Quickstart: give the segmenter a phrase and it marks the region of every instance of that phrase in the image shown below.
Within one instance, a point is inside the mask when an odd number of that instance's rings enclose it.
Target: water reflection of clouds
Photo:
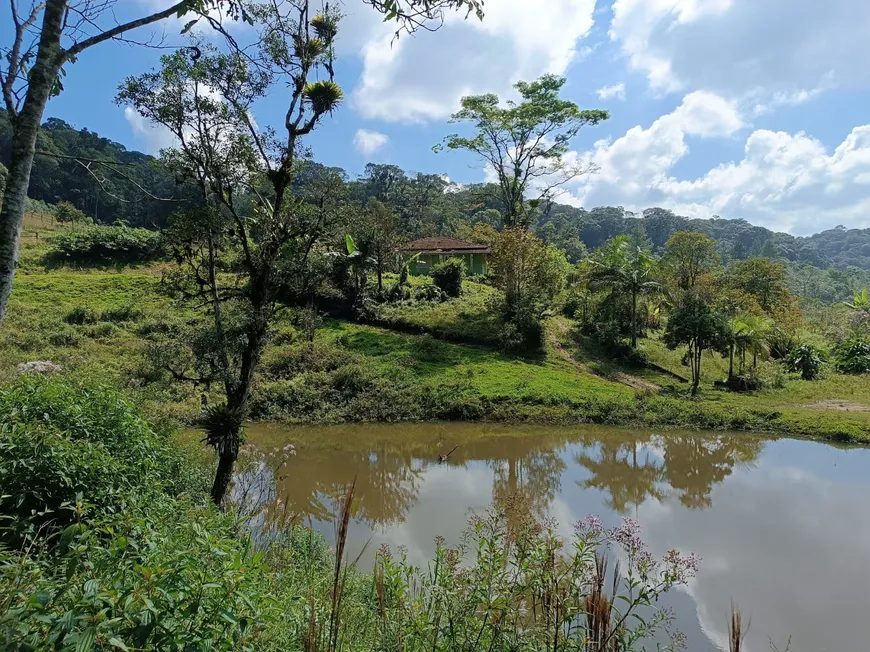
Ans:
[[[806,443],[785,441],[772,444],[756,470],[737,472],[713,490],[711,510],[661,509],[651,502],[640,507],[639,516],[652,549],[659,554],[671,546],[698,552],[704,560],[699,575],[688,588],[696,603],[700,624],[710,639],[721,645],[727,640],[726,618],[733,598],[752,621],[745,644],[748,652],[769,650],[769,636],[782,650],[791,636],[793,650],[855,652],[867,649],[870,633],[864,598],[870,574],[870,512],[867,507],[866,484],[837,483],[822,479],[808,469],[788,466],[790,446]],[[816,444],[816,464],[829,467],[836,450]],[[870,455],[863,451],[863,459],[870,463]]]
[[[367,490],[361,493],[359,519],[352,523],[348,551],[353,559],[367,542],[369,547],[361,562],[366,567],[380,543],[407,547],[410,562],[423,566],[432,556],[435,536],[444,536],[451,545],[459,541],[471,510],[486,509],[495,493],[524,492],[558,521],[561,534],[571,536],[573,523],[591,513],[600,514],[606,526],[616,525],[623,514],[636,516],[654,553],[661,555],[671,548],[699,553],[703,559],[700,575],[683,591],[666,600],[678,613],[678,627],[689,635],[689,649],[695,652],[725,645],[727,619],[732,597],[752,620],[747,641],[747,652],[769,652],[768,635],[782,650],[790,634],[793,638],[792,650],[852,652],[869,649],[870,623],[863,615],[863,598],[870,575],[870,515],[866,495],[870,450],[847,451],[812,442],[784,440],[765,443],[747,436],[708,438],[672,434],[647,436],[583,434],[566,446],[564,437],[483,440],[465,443],[448,465],[433,462],[440,447],[422,451],[345,452],[300,462],[288,475],[303,497],[313,486],[326,490],[328,496],[357,471]],[[332,538],[332,523],[319,523],[316,527]]]
[[[431,465],[422,476],[418,500],[401,521],[372,530],[370,525],[357,521],[351,525],[349,548],[352,559],[370,537],[369,547],[373,551],[384,542],[395,550],[398,546],[406,546],[409,562],[423,566],[432,556],[435,536],[443,536],[451,545],[458,543],[471,511],[485,509],[492,501],[493,471],[482,464],[472,464],[465,467],[442,465]]]

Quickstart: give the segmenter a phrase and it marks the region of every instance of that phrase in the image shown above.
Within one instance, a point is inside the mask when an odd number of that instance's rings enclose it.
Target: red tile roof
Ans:
[[[428,254],[471,254],[475,253],[486,254],[491,253],[490,248],[485,245],[467,242],[451,238],[441,237],[430,237],[413,241],[402,245],[400,249],[405,251]]]

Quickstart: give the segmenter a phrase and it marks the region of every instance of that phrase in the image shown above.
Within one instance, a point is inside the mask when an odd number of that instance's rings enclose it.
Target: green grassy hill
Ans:
[[[803,381],[783,373],[779,365],[767,362],[760,371],[769,378],[768,388],[747,395],[714,390],[711,384],[727,376],[727,362],[717,355],[705,354],[702,367],[702,394],[696,401],[689,398],[681,351],[668,351],[655,335],[639,344],[652,366],[630,366],[612,358],[606,348],[579,333],[573,321],[557,316],[548,321],[544,349],[533,355],[507,355],[494,346],[496,330],[485,307],[496,291],[488,286],[466,280],[462,297],[448,302],[415,302],[387,306],[377,326],[326,319],[310,344],[286,317],[277,322],[275,335],[264,356],[255,392],[254,413],[258,419],[294,422],[389,421],[443,419],[535,421],[553,423],[591,422],[767,431],[870,443],[870,398],[866,377],[829,374],[817,381]],[[108,381],[128,391],[153,416],[189,422],[198,416],[206,389],[179,382],[154,363],[154,352],[192,317],[161,291],[161,264],[116,270],[47,269],[38,262],[47,245],[43,237],[26,241],[25,263],[17,277],[7,320],[0,332],[0,377],[11,378],[20,362],[48,359],[62,366],[65,374]],[[413,284],[427,284],[430,279],[414,278]]]

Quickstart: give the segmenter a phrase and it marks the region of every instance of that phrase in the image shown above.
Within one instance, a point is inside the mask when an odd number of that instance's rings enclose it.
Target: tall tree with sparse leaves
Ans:
[[[333,240],[348,218],[344,173],[307,162],[302,140],[339,107],[344,95],[335,80],[335,47],[340,15],[328,7],[311,16],[309,0],[272,0],[268,2],[243,2],[256,34],[249,46],[239,47],[233,37],[219,27],[228,45],[223,49],[200,43],[162,58],[161,69],[124,81],[117,102],[132,106],[147,119],[170,130],[178,144],[162,152],[162,162],[180,178],[190,180],[199,190],[202,202],[175,215],[168,238],[179,264],[174,286],[200,314],[202,326],[188,355],[169,360],[168,368],[176,378],[223,388],[223,401],[205,410],[206,442],[217,450],[219,462],[211,496],[219,506],[226,495],[243,438],[242,426],[249,413],[253,381],[278,308],[310,297],[314,283],[325,274],[325,243]],[[289,89],[286,111],[279,129],[262,125],[253,117],[253,106],[278,89]],[[189,366],[178,368],[179,360],[189,360]],[[299,175],[306,183],[295,183]]]
[[[520,101],[507,100],[503,105],[495,94],[462,97],[460,110],[452,115],[451,122],[470,125],[474,131],[474,136],[448,135],[443,143],[450,150],[467,150],[480,157],[496,177],[505,226],[527,228],[530,212],[541,200],[551,198],[559,187],[580,175],[592,172],[596,169],[593,163],[574,162],[567,159],[570,141],[582,127],[596,125],[610,116],[605,110],[581,110],[575,103],[558,97],[566,80],[555,75],[545,75],[534,82],[517,82],[514,86],[521,97]]]
[[[220,31],[221,27],[214,15],[218,14],[229,20],[252,20],[245,7],[250,0],[179,0],[161,10],[147,13],[126,22],[117,23],[113,9],[121,3],[116,0],[10,0],[11,20],[5,55],[0,63],[0,88],[6,110],[11,119],[13,133],[8,177],[0,208],[0,327],[5,315],[18,263],[20,237],[38,133],[47,102],[62,91],[65,67],[74,63],[81,53],[106,41],[123,39],[131,32],[174,16],[188,19],[183,31],[188,31],[197,21],[204,20]],[[447,11],[462,10],[483,18],[483,0],[361,0],[397,24],[396,35],[423,27],[430,29],[443,23]],[[128,1],[124,5],[136,4]]]

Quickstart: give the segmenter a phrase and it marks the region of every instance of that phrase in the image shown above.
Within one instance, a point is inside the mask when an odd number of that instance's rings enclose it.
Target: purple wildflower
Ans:
[[[634,556],[647,549],[640,535],[640,525],[636,520],[626,517],[620,526],[614,529],[612,535],[614,540],[623,547],[627,554]]]
[[[663,561],[666,566],[666,573],[675,583],[684,583],[695,576],[699,568],[701,560],[700,556],[695,553],[691,553],[684,556],[679,551],[672,549],[664,556]]]
[[[601,533],[602,527],[600,517],[596,515],[589,515],[575,523],[574,529],[577,534],[588,534],[597,535]]]
[[[378,549],[377,556],[385,560],[392,560],[392,552],[390,546],[386,543],[382,543]]]

